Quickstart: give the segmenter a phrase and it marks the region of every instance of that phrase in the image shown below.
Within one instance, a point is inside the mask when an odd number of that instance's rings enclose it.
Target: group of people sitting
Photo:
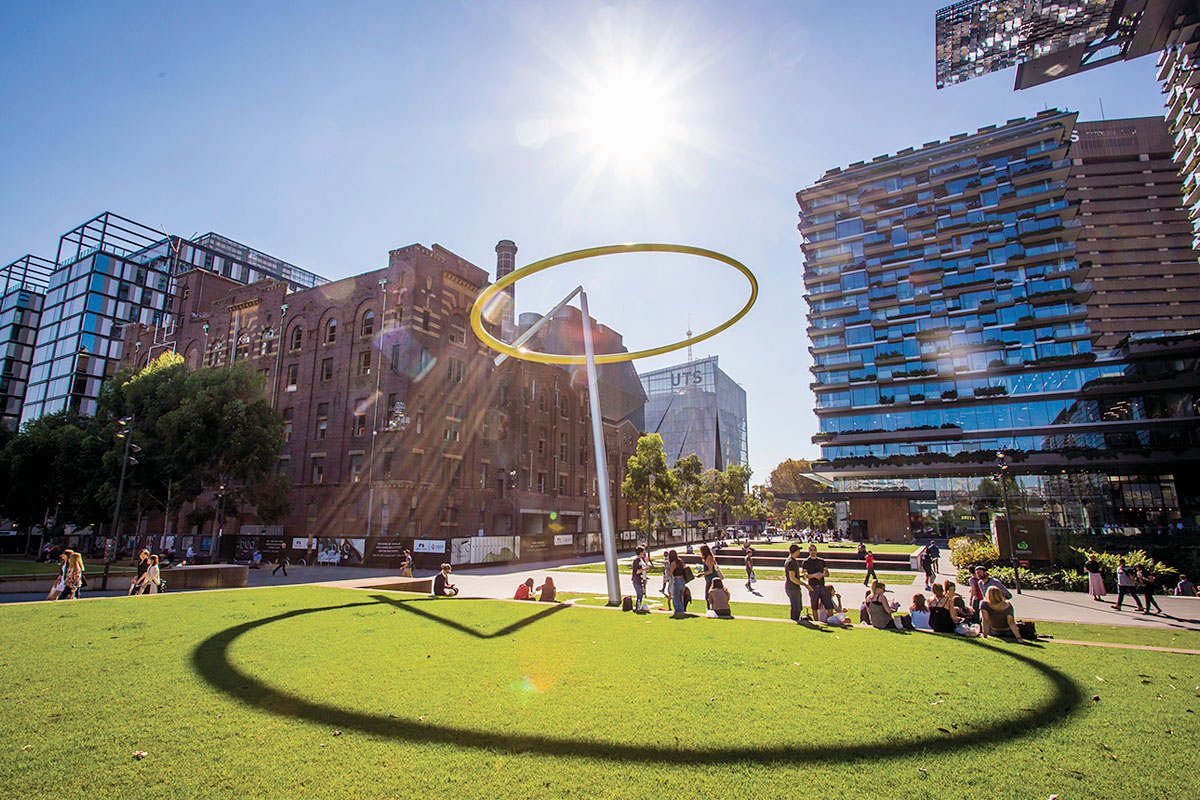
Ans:
[[[528,578],[518,586],[513,599],[520,600],[534,600],[537,592],[536,601],[541,602],[556,602],[557,592],[552,577],[547,576],[541,586],[534,587],[535,582],[534,578]]]
[[[977,636],[1010,638],[1022,643],[1026,637],[1021,628],[1029,623],[1018,623],[1010,600],[1011,594],[998,580],[988,579],[984,570],[982,577],[977,573],[971,580],[972,597],[970,604],[957,594],[957,585],[952,581],[931,584],[932,599],[927,599],[923,593],[915,594],[907,613],[900,613],[900,603],[887,599],[885,583],[874,581],[860,608],[861,622],[879,629],[906,630],[922,630],[973,637]]]

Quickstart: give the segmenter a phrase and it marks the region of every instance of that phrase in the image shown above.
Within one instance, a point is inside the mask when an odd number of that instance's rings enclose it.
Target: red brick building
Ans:
[[[426,562],[442,560],[451,552],[462,562],[500,557],[506,545],[530,555],[562,555],[599,550],[599,518],[584,371],[511,360],[495,367],[494,353],[477,340],[466,319],[476,296],[489,281],[488,273],[440,246],[411,245],[390,252],[388,267],[302,291],[289,291],[283,283],[267,281],[245,286],[198,269],[178,276],[175,324],[163,329],[129,325],[125,334],[125,363],[144,363],[165,349],[175,349],[192,368],[245,361],[262,374],[274,406],[285,419],[286,441],[279,466],[293,484],[291,512],[280,533],[294,549],[332,549],[328,540],[350,539],[348,561],[382,559],[416,543]],[[619,497],[625,462],[636,446],[644,397],[631,364],[605,366],[600,379],[617,528],[628,528],[629,511]],[[579,338],[579,312],[567,308],[538,338],[566,348]],[[262,522],[248,514],[225,523],[225,540]],[[620,335],[599,325],[598,351],[622,350]],[[523,537],[521,543],[497,540],[487,545],[454,541],[479,537]],[[231,556],[235,543],[223,541],[222,555]],[[511,262],[514,245],[500,255]],[[204,536],[207,530],[179,531]]]

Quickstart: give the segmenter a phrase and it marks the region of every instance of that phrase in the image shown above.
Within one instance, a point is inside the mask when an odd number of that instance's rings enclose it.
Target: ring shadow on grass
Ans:
[[[209,637],[193,650],[192,660],[195,670],[208,684],[243,704],[268,713],[345,730],[355,730],[378,737],[421,744],[443,744],[496,751],[609,760],[617,762],[694,763],[803,763],[823,761],[895,758],[927,752],[932,745],[947,750],[967,749],[1028,736],[1042,727],[1062,722],[1077,708],[1083,696],[1078,686],[1067,675],[1014,649],[992,647],[973,639],[945,636],[957,646],[984,647],[1037,671],[1055,688],[1052,698],[1019,716],[965,732],[955,732],[935,740],[879,741],[827,746],[798,744],[704,747],[668,746],[575,739],[533,734],[494,732],[451,726],[442,726],[315,703],[271,686],[233,666],[228,655],[231,645],[241,636],[269,624],[310,614],[378,605],[382,601],[479,638],[496,638],[544,619],[568,607],[561,604],[538,612],[488,635],[410,605],[426,600],[399,600],[378,596],[372,601],[295,610],[229,627]]]

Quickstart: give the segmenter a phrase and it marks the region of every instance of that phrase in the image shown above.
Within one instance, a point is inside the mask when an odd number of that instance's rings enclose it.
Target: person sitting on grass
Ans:
[[[556,588],[552,577],[547,576],[543,584],[536,589],[539,593],[538,602],[556,602]]]
[[[455,585],[449,583],[449,578],[452,568],[449,563],[443,563],[440,568],[440,572],[435,576],[433,584],[433,592],[434,596],[445,597],[453,597],[458,595],[459,591]]]
[[[725,589],[722,578],[714,578],[712,584],[707,593],[707,599],[711,616],[726,618],[732,618],[730,606],[730,597],[728,591]]]
[[[1185,574],[1180,574],[1180,579],[1175,588],[1174,593],[1175,596],[1186,596],[1193,597],[1197,595],[1196,589],[1193,583],[1189,580]]]
[[[819,622],[832,626],[844,626],[848,624],[848,619],[842,608],[840,594],[835,591],[832,592],[833,602],[833,607],[826,607],[822,599],[816,612],[817,618]]]
[[[947,596],[942,584],[936,582],[930,586],[934,596],[929,605],[928,624],[932,631],[940,633],[955,633],[956,619],[957,612],[953,604],[953,599]],[[914,626],[917,621],[914,617]]]
[[[980,605],[981,621],[981,634],[984,639],[992,635],[1008,638],[1010,635],[1017,642],[1023,642],[1015,618],[1015,614],[1012,604],[1007,601],[999,587],[991,586],[987,588],[984,602]]]
[[[873,627],[883,630],[897,630],[901,627],[894,618],[893,613],[899,605],[894,605],[888,600],[885,593],[886,587],[882,581],[873,581],[871,589],[871,594],[866,601],[867,619]]]
[[[971,593],[971,606],[977,611],[984,600],[988,588],[995,587],[1001,591],[1004,599],[1011,599],[1011,592],[997,578],[989,576],[987,568],[983,566],[977,566],[972,569],[973,574],[969,582]]]
[[[528,578],[525,582],[519,585],[514,595],[514,599],[521,600],[527,600],[532,599],[532,593],[534,589],[534,579]]]
[[[913,601],[910,607],[910,617],[914,629],[919,630],[931,630],[930,619],[930,610],[927,605],[925,594],[918,593],[913,596]]]
[[[978,613],[969,608],[963,597],[956,594],[956,584],[950,580],[946,580],[944,584],[945,594],[949,601],[949,606],[954,610],[955,616],[955,622],[959,624],[977,624]]]

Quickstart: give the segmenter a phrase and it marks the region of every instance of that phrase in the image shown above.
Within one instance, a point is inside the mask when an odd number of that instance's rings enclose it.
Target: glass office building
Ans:
[[[158,326],[165,336],[170,334],[175,275],[198,267],[244,283],[273,279],[287,282],[292,289],[310,288],[326,281],[321,277],[211,233],[193,240],[172,236],[107,211],[61,236],[55,261],[50,268],[20,416],[23,422],[72,407],[87,415],[95,412],[101,382],[116,370],[121,354],[121,326],[134,322]]]
[[[1087,315],[1092,288],[1075,254],[1081,223],[1066,191],[1075,114],[1054,110],[829,172],[799,194],[814,383],[823,460],[815,468],[833,478],[839,490],[934,490],[935,499],[912,503],[914,525],[954,532],[985,529],[995,483],[996,450],[1011,451],[1022,510],[1047,515],[1057,530],[1116,525],[1145,527],[1195,525],[1193,474],[1197,450],[1197,393],[1183,367],[1150,391],[1131,394],[1138,369],[1127,347],[1095,352]],[[1166,340],[1154,357],[1177,366],[1186,363],[1195,340],[1179,334]],[[1113,501],[1128,496],[1146,501],[1130,505]]]
[[[730,464],[748,464],[746,392],[718,367],[718,356],[711,357],[638,375],[648,398],[645,410],[646,432],[661,434],[669,466],[673,466],[678,459],[694,453],[699,456],[705,468],[723,469]]]
[[[0,425],[12,431],[18,427],[36,340],[44,296],[53,264],[47,260],[31,255],[27,255],[0,270]]]

